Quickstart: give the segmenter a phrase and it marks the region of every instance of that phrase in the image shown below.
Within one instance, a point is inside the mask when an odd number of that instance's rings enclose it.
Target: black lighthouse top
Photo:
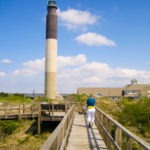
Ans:
[[[56,0],[48,0],[48,7],[55,7],[57,10],[57,7]]]

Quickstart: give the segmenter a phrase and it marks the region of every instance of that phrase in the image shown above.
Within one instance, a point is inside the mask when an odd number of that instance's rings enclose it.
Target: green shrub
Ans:
[[[1,93],[0,96],[0,101],[4,103],[25,103],[23,102],[28,103],[32,102],[31,101],[31,98],[27,97],[26,97],[22,94],[17,94],[19,93],[14,94],[10,94],[10,95],[5,93]]]
[[[0,98],[3,98],[8,97],[8,94],[3,92],[0,93]]]
[[[17,121],[5,120],[4,121],[0,120],[0,132],[1,134],[0,135],[4,135],[11,134],[19,127],[19,123]]]
[[[86,94],[80,94],[82,95],[76,94],[71,94],[65,97],[65,99],[66,101],[74,103],[75,102],[79,103],[86,102],[86,101],[88,97]]]
[[[119,105],[122,110],[121,111],[116,113],[116,115],[118,119],[118,121],[124,125],[125,126],[129,126],[136,127],[140,133],[144,136],[150,135],[150,127],[149,129],[150,123],[150,98],[143,98],[139,100],[135,100],[129,101],[131,100],[124,100],[126,101],[120,100],[122,101],[118,102]]]
[[[51,102],[51,99],[45,97],[39,96],[34,98],[34,102]]]

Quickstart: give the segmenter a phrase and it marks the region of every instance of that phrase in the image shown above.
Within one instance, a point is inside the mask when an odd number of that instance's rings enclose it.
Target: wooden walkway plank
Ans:
[[[87,122],[87,118],[82,114],[80,114],[76,113],[75,116],[73,124],[70,135],[68,142],[67,148],[65,149],[70,150],[108,150],[108,149],[105,144],[95,125],[95,123],[92,128],[89,128]]]

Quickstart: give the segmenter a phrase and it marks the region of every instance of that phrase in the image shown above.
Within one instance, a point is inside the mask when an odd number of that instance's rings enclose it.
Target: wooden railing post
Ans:
[[[106,121],[107,119],[104,115],[103,118],[103,124],[106,129],[106,126],[107,122]],[[106,144],[107,144],[107,137],[105,136],[105,132],[103,132],[103,138]]]
[[[32,117],[33,119],[33,116],[34,112],[32,111],[34,111],[33,106],[34,105],[31,105],[31,109]]]
[[[116,127],[115,134],[115,140],[121,149],[122,145],[122,130],[118,127]]]
[[[41,131],[41,106],[39,104],[38,111],[38,135],[40,135]]]
[[[108,118],[106,116],[105,121],[106,124],[105,125],[106,127],[106,129],[110,135],[111,133],[110,126],[110,122]],[[109,137],[107,135],[106,138],[106,144],[109,149],[110,149],[111,146]]]
[[[64,124],[63,124],[61,132],[61,140],[62,138],[61,142],[60,146],[61,146],[64,138],[65,137],[64,132],[66,132],[64,129]]]
[[[67,104],[65,104],[65,115],[67,112]]]
[[[99,114],[101,115],[101,121],[103,125],[104,123],[104,115],[103,114]],[[105,137],[105,133],[103,129],[102,131],[102,137],[104,138]]]
[[[50,117],[51,108],[50,110],[50,105],[48,107],[48,111]]]
[[[6,114],[4,114],[6,119],[7,114],[7,105],[5,105],[5,109],[4,113]]]
[[[54,104],[52,104],[52,120],[53,122],[54,114]]]
[[[25,104],[23,102],[23,115],[25,112]]]
[[[132,150],[132,144],[131,139],[129,135],[127,135],[126,138],[126,150]]]
[[[18,120],[21,120],[21,104],[19,104],[19,111]]]

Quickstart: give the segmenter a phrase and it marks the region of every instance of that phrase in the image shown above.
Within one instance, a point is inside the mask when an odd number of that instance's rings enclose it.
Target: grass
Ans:
[[[53,130],[53,127],[58,125],[53,126],[51,131],[45,130],[44,129],[42,133],[39,137],[37,134],[37,125],[35,124],[35,120],[24,120],[20,122],[19,123],[19,127],[11,134],[9,134],[1,136],[0,141],[0,149],[9,149],[14,150],[18,149],[25,150],[29,149],[34,150],[38,150],[39,148],[44,142],[48,137]],[[141,110],[141,107],[143,104],[143,108],[149,108],[150,104],[150,99],[146,99],[137,101],[133,101],[125,99],[121,99],[118,101],[111,100],[107,98],[97,98],[96,101],[96,106],[103,110],[106,113],[116,120],[119,120],[117,114],[123,115],[120,118],[124,120],[124,115],[123,110],[126,110],[130,108],[128,107],[125,106],[136,105],[137,109],[139,107],[140,109],[138,109],[137,113],[134,113],[138,115],[136,116],[141,116],[137,114]],[[0,94],[0,102],[7,103],[15,104],[27,102],[26,103],[40,102],[39,101],[45,102],[49,102],[51,101],[43,97],[37,97],[33,100],[29,98],[22,95],[15,94],[13,95],[8,95],[4,93]],[[65,96],[65,101],[68,102],[72,102],[72,103],[76,102],[80,103],[77,105],[86,105],[87,94],[80,95],[73,94],[66,97]],[[148,142],[150,142],[150,138],[148,133],[150,133],[148,128],[144,135],[140,132],[136,126],[130,126],[124,125],[124,126],[134,133]],[[142,129],[144,129],[144,127],[142,124]],[[135,109],[131,109],[129,110],[133,110]],[[149,110],[147,113],[149,114]],[[16,140],[11,140],[14,139]]]
[[[25,150],[31,149],[32,150],[39,150],[40,147],[50,135],[58,124],[58,123],[51,124],[51,126],[47,125],[46,123],[42,123],[41,129],[41,133],[40,137],[37,133],[37,124],[36,120],[28,120],[24,119],[20,121],[2,120],[4,121],[0,120],[0,149],[5,150],[14,150],[18,149]],[[9,104],[14,106],[18,104],[28,104],[40,102],[50,102],[52,101],[44,97],[36,97],[33,99],[32,99],[21,94],[12,94],[8,95],[7,93],[0,93],[0,106],[2,109],[5,105],[9,105]]]
[[[0,102],[5,104],[9,104],[10,103],[11,104],[22,103],[26,102],[24,103],[31,103],[32,99],[31,101],[31,98],[23,96],[25,95],[19,94],[14,94],[8,95],[4,95],[0,93]]]
[[[40,147],[44,142],[50,135],[50,131],[46,130],[44,132],[43,131],[39,137],[37,134],[37,126],[35,122],[35,120],[21,120],[23,121],[19,122],[19,126],[12,134],[8,134],[3,137],[1,137],[0,144],[0,149],[9,149],[14,150],[18,149],[25,150],[29,149],[34,150],[39,150]]]
[[[125,127],[132,132],[141,138],[149,143],[150,141],[150,127],[149,129],[150,123],[149,119],[150,115],[150,99],[146,98],[139,99],[139,100],[121,99],[117,101],[114,101],[110,99],[104,98],[100,99],[97,99],[97,106],[110,116],[119,122]]]

